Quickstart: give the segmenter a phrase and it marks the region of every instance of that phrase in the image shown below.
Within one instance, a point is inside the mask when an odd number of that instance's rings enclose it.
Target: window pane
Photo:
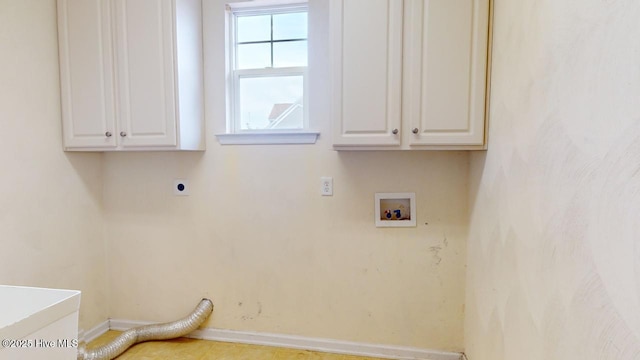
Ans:
[[[307,66],[307,41],[292,41],[290,42],[286,42],[274,43],[274,67],[284,67]]]
[[[307,13],[304,12],[297,13],[277,14],[273,16],[273,34],[274,40],[293,39],[307,39]]]
[[[260,15],[258,16],[237,16],[237,42],[263,41],[267,41],[271,40],[271,15]]]
[[[238,45],[237,58],[238,69],[261,69],[267,67],[271,67],[271,55],[270,42],[265,44],[252,44]]]
[[[240,106],[240,129],[245,130],[270,129],[300,129],[304,127],[303,95],[303,78],[300,74],[290,76],[284,76],[245,78],[240,78],[239,82]]]

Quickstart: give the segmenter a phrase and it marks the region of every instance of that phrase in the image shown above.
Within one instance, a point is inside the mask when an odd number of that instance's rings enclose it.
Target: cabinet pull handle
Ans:
[[[414,128],[412,131],[413,134],[418,134],[419,133],[419,129],[418,128]]]
[[[392,130],[392,134],[397,135],[398,133],[398,129],[397,128]]]
[[[122,131],[121,133],[120,131],[120,136],[122,137],[126,137],[127,136],[126,132]]]
[[[108,131],[105,133],[106,138],[107,137],[111,137],[112,135],[112,133]]]

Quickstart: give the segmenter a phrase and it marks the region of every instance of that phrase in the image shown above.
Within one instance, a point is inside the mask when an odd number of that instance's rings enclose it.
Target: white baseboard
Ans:
[[[209,328],[193,331],[188,337],[199,339],[248,344],[271,346],[343,354],[392,359],[403,360],[463,360],[463,353],[447,352],[418,348],[398,346],[361,343],[336,340],[277,334]],[[112,330],[124,331],[134,327],[155,324],[150,322],[110,319],[108,327]]]
[[[110,320],[106,320],[101,323],[87,331],[80,330],[78,334],[78,340],[83,341],[87,343],[94,340],[103,334],[110,330]]]

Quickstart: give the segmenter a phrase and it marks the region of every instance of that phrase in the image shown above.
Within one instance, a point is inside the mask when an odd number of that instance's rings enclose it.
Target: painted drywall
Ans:
[[[258,331],[448,350],[462,350],[462,330],[466,220],[465,214],[468,165],[467,153],[337,153],[324,146],[221,147],[212,142],[205,154],[107,154],[105,162],[105,207],[109,253],[111,306],[110,315],[115,318],[156,321],[167,321],[185,314],[205,295],[215,302],[214,316],[206,326],[228,329]],[[418,227],[405,229],[376,228],[374,221],[374,193],[390,191],[415,191],[417,197]],[[172,193],[173,178],[189,178],[191,196],[175,197]],[[334,197],[320,197],[320,179],[322,175],[334,176]]]
[[[102,210],[102,162],[100,154],[64,154],[62,147],[56,16],[55,0],[0,0],[0,100],[0,121],[2,138],[0,142],[0,164],[2,168],[0,179],[0,284],[76,289],[83,291],[79,327],[88,328],[107,318],[106,272],[104,252]]]
[[[203,153],[105,153],[104,201],[110,275],[110,317],[135,320],[166,321],[185,315],[204,295],[214,300],[215,310],[206,326],[227,329],[255,331],[455,351],[462,351],[465,254],[467,227],[468,154],[464,152],[335,152],[326,136],[330,133],[328,106],[328,49],[326,31],[311,30],[310,83],[312,124],[322,132],[317,145],[220,146],[213,133],[224,123],[224,72],[217,72],[216,87],[207,89],[212,96],[207,103],[207,151]],[[374,227],[374,194],[378,192],[416,192],[418,227],[396,229]],[[311,1],[312,24],[326,22],[327,1]],[[191,196],[175,197],[171,189],[175,178],[189,179]],[[331,176],[334,180],[334,197],[320,196],[320,176]],[[222,70],[223,56],[206,59]],[[211,22],[219,27],[224,22]]]
[[[536,359],[639,359],[640,355],[640,44],[640,2],[633,0],[608,1],[496,0],[495,5],[494,52],[488,153],[474,153],[471,159],[470,220],[466,301],[465,345],[469,360]]]
[[[325,136],[329,133],[326,37],[319,33],[312,62],[318,70],[311,74],[315,95],[311,104],[316,124],[322,133],[318,144],[301,146],[220,146],[210,131],[206,153],[127,153],[113,154],[67,153],[62,152],[56,29],[55,0],[16,1],[0,0],[0,111],[4,137],[0,158],[5,176],[0,179],[0,238],[4,251],[0,252],[0,283],[78,289],[83,291],[80,327],[88,329],[109,317],[155,321],[173,320],[191,310],[202,296],[212,297],[217,307],[207,326],[449,350],[462,350],[462,335],[468,164],[467,152],[334,152]],[[374,228],[374,192],[416,191],[418,227],[402,229]],[[191,197],[174,197],[171,191],[174,177],[190,179]],[[320,176],[334,176],[334,197],[320,197]],[[223,119],[216,110],[206,123],[211,130]],[[218,97],[210,109],[218,109],[223,100]],[[321,5],[315,13],[327,15]]]

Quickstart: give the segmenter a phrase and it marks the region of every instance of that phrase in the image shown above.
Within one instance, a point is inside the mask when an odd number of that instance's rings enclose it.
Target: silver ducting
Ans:
[[[89,350],[82,343],[78,348],[77,360],[111,360],[118,356],[135,344],[146,341],[155,340],[164,340],[171,339],[187,335],[197,329],[209,316],[213,310],[213,304],[211,300],[204,298],[191,314],[183,319],[167,323],[142,326],[130,329],[124,332],[111,342],[98,348]]]

